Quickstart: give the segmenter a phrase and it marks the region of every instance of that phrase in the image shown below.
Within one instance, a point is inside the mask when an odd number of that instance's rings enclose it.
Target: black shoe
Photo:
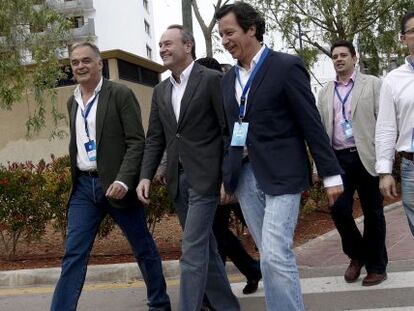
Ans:
[[[251,279],[253,280],[247,280],[247,284],[246,285],[243,289],[243,294],[247,295],[256,292],[258,288],[259,280],[255,279]]]

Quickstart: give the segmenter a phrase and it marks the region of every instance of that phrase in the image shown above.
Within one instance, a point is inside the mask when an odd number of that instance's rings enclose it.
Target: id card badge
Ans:
[[[353,133],[352,124],[350,121],[346,121],[341,124],[345,138],[348,139],[352,138],[353,137]]]
[[[86,151],[89,159],[89,161],[96,161],[96,144],[94,140],[91,140],[84,144],[85,148]]]
[[[233,132],[231,143],[231,146],[244,147],[246,142],[248,130],[249,123],[248,122],[244,122],[240,123],[239,122],[235,122]]]

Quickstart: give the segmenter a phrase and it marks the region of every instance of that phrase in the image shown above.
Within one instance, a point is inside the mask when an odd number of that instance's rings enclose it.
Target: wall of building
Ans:
[[[95,28],[95,33],[97,37],[96,43],[101,51],[116,49],[120,49],[147,58],[146,44],[153,50],[153,56],[155,52],[154,25],[152,10],[152,1],[148,0],[149,12],[144,9],[142,0],[123,0],[111,1],[93,0],[95,11],[86,16],[94,18]],[[150,36],[147,35],[144,28],[144,18],[150,24]]]
[[[56,129],[50,116],[48,117],[45,128],[39,133],[34,135],[30,138],[26,137],[27,132],[25,124],[29,116],[28,112],[35,108],[35,104],[32,94],[27,94],[27,98],[14,105],[12,110],[8,111],[4,111],[0,110],[0,133],[4,133],[0,137],[0,164],[7,164],[8,161],[12,162],[39,161],[41,158],[48,162],[51,154],[58,156],[66,155],[68,152],[69,136],[62,139],[56,138],[50,139],[51,133]],[[147,129],[153,88],[122,80],[117,79],[115,74],[115,79],[111,80],[124,84],[131,88],[136,96],[140,105],[142,122],[145,130]],[[63,113],[67,117],[67,111],[66,104],[68,99],[73,93],[75,86],[65,86],[56,89],[56,98],[59,112]],[[69,128],[63,121],[56,130],[64,130],[69,135]]]

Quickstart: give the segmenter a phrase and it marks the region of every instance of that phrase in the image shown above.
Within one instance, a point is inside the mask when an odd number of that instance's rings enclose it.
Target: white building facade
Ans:
[[[154,18],[152,0],[47,0],[48,4],[52,5],[57,11],[65,15],[72,23],[72,41],[92,40],[99,48],[102,51],[119,49],[148,59],[154,60],[156,51],[154,30]]]

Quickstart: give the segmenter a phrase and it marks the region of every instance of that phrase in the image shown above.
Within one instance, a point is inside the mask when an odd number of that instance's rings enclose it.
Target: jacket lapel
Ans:
[[[234,65],[228,73],[227,72],[228,78],[226,81],[225,85],[223,85],[225,97],[226,97],[224,103],[229,103],[228,107],[225,109],[228,110],[231,114],[232,118],[229,120],[237,120],[239,116],[239,105],[236,97],[235,82],[236,82],[235,77],[235,68]],[[231,127],[231,131],[233,130]]]
[[[166,107],[167,110],[175,125],[177,125],[177,122],[172,104],[172,85],[168,78],[165,82],[164,90],[163,95],[163,102]]]
[[[71,137],[75,137],[76,133],[76,117],[78,105],[73,96],[72,99],[70,115],[70,120],[71,124],[70,125],[71,133]]]
[[[356,108],[357,104],[358,106],[359,99],[362,93],[362,91],[365,85],[365,77],[363,76],[358,72],[356,72],[355,80],[354,83],[355,83],[354,88],[352,93],[351,102],[351,119],[352,121]]]
[[[111,90],[107,80],[105,78],[102,86],[99,96],[96,114],[96,141],[97,149],[99,148],[100,138],[101,140],[102,133],[105,117],[107,111],[110,95]]]
[[[180,125],[182,121],[186,111],[187,110],[195,91],[196,91],[197,87],[201,80],[202,76],[202,68],[196,63],[195,62],[192,70],[188,79],[187,85],[182,98],[181,102],[180,113],[178,123],[178,125]]]
[[[273,58],[273,51],[269,51],[269,53],[266,58],[262,64],[261,68],[259,68],[259,70],[253,80],[247,97],[247,107],[246,114],[248,113],[251,108],[250,102],[251,103],[253,103],[254,96],[256,92],[256,91],[263,80],[266,74],[269,67],[269,63],[272,56]]]
[[[335,92],[335,82],[332,81],[328,83],[327,94],[327,114],[328,112],[327,121],[328,126],[327,131],[330,137],[332,143],[333,129],[334,118],[333,115],[334,110]]]

